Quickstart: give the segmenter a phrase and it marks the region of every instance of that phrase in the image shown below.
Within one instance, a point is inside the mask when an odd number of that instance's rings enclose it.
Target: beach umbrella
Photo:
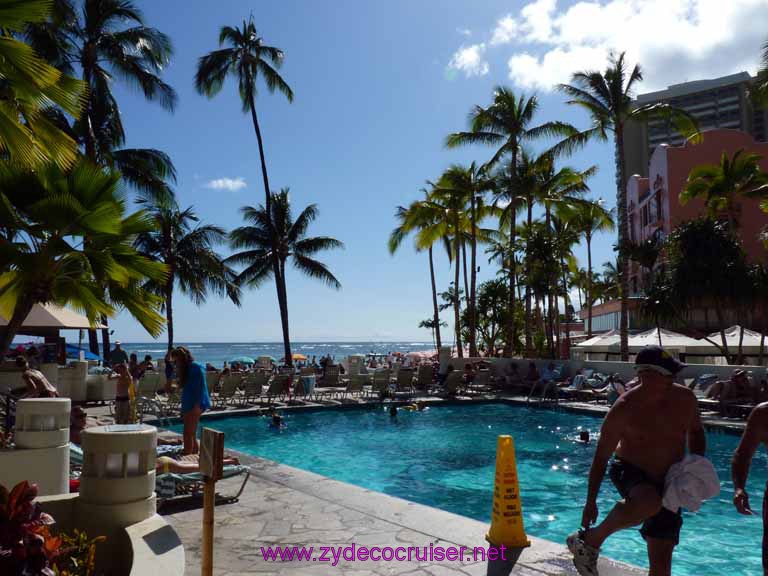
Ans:
[[[229,362],[231,363],[248,364],[255,364],[256,362],[252,357],[246,356],[240,356],[232,358]]]
[[[305,361],[307,360],[307,356],[299,353],[293,353],[292,355],[292,359],[296,361]]]

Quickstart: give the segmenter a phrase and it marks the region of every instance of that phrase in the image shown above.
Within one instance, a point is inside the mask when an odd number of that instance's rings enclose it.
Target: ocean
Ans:
[[[352,354],[366,354],[370,353],[383,354],[397,351],[402,353],[434,350],[434,344],[430,342],[415,342],[403,341],[401,342],[292,342],[291,348],[293,354],[302,354],[310,358],[316,355],[318,362],[321,356],[330,355],[338,361]],[[176,342],[174,345],[187,347],[197,361],[204,363],[209,362],[215,366],[220,367],[227,361],[239,356],[248,356],[255,359],[262,355],[271,356],[278,360],[284,357],[283,342],[263,343],[194,343]],[[166,343],[160,341],[148,343],[135,343],[123,342],[122,346],[129,354],[135,352],[141,361],[147,353],[155,359],[163,358],[167,349]]]

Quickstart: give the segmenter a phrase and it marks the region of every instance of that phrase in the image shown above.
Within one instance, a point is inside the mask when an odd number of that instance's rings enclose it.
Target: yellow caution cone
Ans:
[[[495,480],[493,506],[491,526],[486,538],[490,544],[496,547],[503,545],[508,548],[525,548],[531,544],[526,535],[524,528],[516,464],[514,443],[512,437],[508,435],[499,435],[497,441],[497,446]]]

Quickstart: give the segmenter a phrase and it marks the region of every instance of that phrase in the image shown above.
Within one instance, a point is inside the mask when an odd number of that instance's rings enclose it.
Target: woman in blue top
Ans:
[[[175,363],[178,382],[182,388],[181,409],[184,426],[183,438],[184,444],[184,454],[198,453],[199,449],[197,438],[197,431],[200,415],[206,410],[210,408],[210,399],[206,383],[205,372],[203,366],[195,361],[188,349],[178,346],[173,352],[173,358]]]

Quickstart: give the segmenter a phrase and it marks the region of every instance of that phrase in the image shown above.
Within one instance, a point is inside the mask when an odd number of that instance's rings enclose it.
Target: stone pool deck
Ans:
[[[486,574],[487,566],[484,562],[401,562],[341,561],[336,566],[321,562],[268,562],[261,557],[261,546],[348,546],[352,544],[370,547],[463,546],[468,548],[488,546],[484,539],[488,526],[481,522],[358,487],[267,460],[242,455],[242,461],[251,467],[251,476],[239,502],[216,506],[214,574],[218,576],[238,576],[248,574],[268,574],[309,576],[335,574],[346,576],[446,576],[455,575],[480,576]],[[523,576],[576,574],[565,546],[531,537],[532,546],[524,551],[513,573]],[[161,510],[183,541],[186,557],[186,575],[195,575],[200,573],[200,546],[202,514],[198,500],[197,505]],[[600,576],[637,576],[644,571],[605,559],[600,566]],[[235,489],[236,480],[226,480],[216,486],[222,494]]]

